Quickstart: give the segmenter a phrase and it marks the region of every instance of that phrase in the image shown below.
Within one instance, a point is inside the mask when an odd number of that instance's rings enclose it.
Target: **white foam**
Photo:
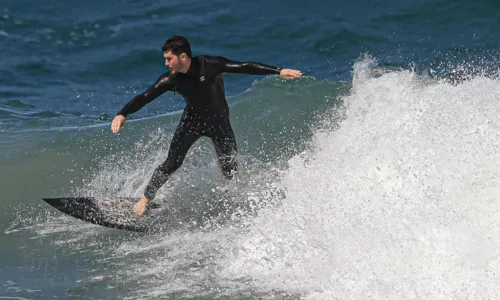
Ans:
[[[500,81],[481,77],[455,85],[420,77],[409,71],[383,73],[373,69],[375,62],[368,58],[354,65],[352,93],[345,98],[346,116],[336,131],[318,130],[311,144],[313,151],[294,157],[283,181],[288,197],[281,207],[261,214],[248,234],[240,236],[226,259],[220,262],[224,268],[222,279],[250,279],[262,289],[298,292],[311,299],[492,299],[500,296],[500,172]]]
[[[165,234],[118,236],[116,232],[94,225],[82,227],[82,222],[65,217],[52,218],[43,226],[34,227],[40,236],[81,232],[54,242],[71,250],[83,248],[97,253],[100,265],[110,266],[91,273],[89,280],[118,282],[127,288],[125,299],[189,296],[198,297],[256,295],[299,294],[311,299],[423,299],[498,298],[500,292],[496,284],[500,279],[500,206],[496,200],[499,196],[499,110],[500,82],[479,77],[455,86],[417,76],[411,72],[382,72],[374,68],[375,62],[369,58],[355,64],[352,93],[344,99],[346,106],[345,118],[338,128],[329,124],[315,133],[310,150],[291,159],[283,179],[252,162],[241,170],[249,169],[242,183],[235,184],[235,201],[255,203],[259,215],[254,219],[245,217],[249,210],[231,211],[237,221],[227,221],[221,226],[182,226]],[[136,144],[133,151],[117,153],[103,159],[92,179],[75,194],[140,196],[155,167],[165,159],[171,136],[159,130]],[[170,206],[179,220],[197,221],[199,213],[209,211],[220,195],[217,191],[219,170],[214,156],[209,147],[199,144],[192,148],[194,159],[187,158],[183,168],[158,192],[158,197]],[[285,189],[287,197],[281,205],[273,194],[274,189]],[[5,232],[15,232],[19,226],[13,226]],[[211,161],[201,168],[200,161]]]

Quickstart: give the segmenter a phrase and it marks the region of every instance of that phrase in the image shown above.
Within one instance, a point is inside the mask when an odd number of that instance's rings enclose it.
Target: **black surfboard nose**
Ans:
[[[68,200],[67,198],[43,198],[44,201],[53,207],[65,213],[69,213],[71,210],[71,204]]]
[[[63,198],[43,198],[44,201],[55,208],[59,210],[65,210],[65,209],[68,204],[68,203],[67,199]]]
[[[158,216],[153,216],[159,212],[157,211],[153,214],[148,213],[145,217],[138,217],[133,211],[133,207],[140,198],[133,198],[106,196],[104,197],[73,197],[51,198],[42,198],[46,203],[67,215],[92,223],[112,228],[123,229],[131,231],[146,232],[150,230],[150,226],[154,225]],[[153,203],[150,208],[153,210],[160,207]]]
[[[97,207],[93,198],[89,197],[79,197],[77,198],[43,198],[44,201],[55,208],[64,213],[81,219],[91,219],[96,217],[99,215],[99,211]]]

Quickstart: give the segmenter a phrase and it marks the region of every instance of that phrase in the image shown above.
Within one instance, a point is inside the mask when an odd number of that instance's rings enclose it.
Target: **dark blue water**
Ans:
[[[2,1],[0,8],[0,185],[1,196],[0,297],[19,299],[73,298],[90,299],[226,299],[283,298],[338,299],[498,298],[499,256],[498,248],[497,177],[498,151],[497,145],[499,82],[500,2],[491,0],[467,1],[435,0],[409,1],[195,1],[19,1]],[[234,60],[252,61],[301,70],[305,76],[291,81],[275,76],[223,75],[243,168],[240,182],[233,186],[233,201],[259,201],[254,213],[225,221],[210,229],[198,224],[184,224],[172,232],[154,237],[96,227],[60,215],[40,201],[45,196],[104,194],[140,196],[155,167],[164,160],[184,103],[181,96],[167,93],[128,118],[126,128],[118,135],[112,135],[109,124],[118,111],[136,94],[148,88],[166,69],[160,46],[173,34],[189,38],[194,54],[220,55]],[[195,216],[209,210],[219,187],[226,184],[221,177],[210,142],[202,140],[190,152],[182,169],[166,185],[158,197],[180,216]],[[275,189],[288,190],[285,199],[276,200]],[[489,213],[481,224],[482,212]]]

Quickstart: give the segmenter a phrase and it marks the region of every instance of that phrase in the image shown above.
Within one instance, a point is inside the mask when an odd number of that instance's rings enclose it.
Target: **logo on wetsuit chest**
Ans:
[[[200,77],[200,82],[203,82],[205,79],[205,77],[203,76]]]

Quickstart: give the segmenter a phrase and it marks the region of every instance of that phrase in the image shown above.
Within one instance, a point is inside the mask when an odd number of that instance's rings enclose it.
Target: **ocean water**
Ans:
[[[410,1],[209,1],[3,1],[0,6],[0,193],[0,299],[499,299],[500,293],[500,67],[499,2],[490,0],[468,1],[432,0]],[[194,54],[220,55],[239,61],[255,61],[303,71],[305,77],[289,81],[276,76],[224,75],[233,128],[237,138],[241,171],[236,181],[226,182],[220,172],[211,143],[203,138],[194,145],[181,169],[159,191],[157,201],[167,207],[177,222],[166,233],[140,234],[100,227],[67,217],[43,203],[42,197],[108,195],[140,197],[155,167],[163,161],[185,102],[180,96],[167,93],[129,117],[125,128],[117,136],[111,133],[110,122],[124,104],[155,81],[166,70],[161,51],[162,43],[171,35],[184,35],[191,41]]]

